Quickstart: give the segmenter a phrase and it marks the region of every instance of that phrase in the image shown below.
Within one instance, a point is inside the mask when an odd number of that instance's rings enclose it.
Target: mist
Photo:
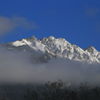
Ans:
[[[44,62],[39,63],[38,60],[35,64],[34,62],[36,58],[35,56],[36,52],[34,53],[33,51],[33,55],[30,55],[30,53],[21,51],[10,51],[5,48],[0,48],[0,83],[20,83],[43,83],[49,81],[53,82],[54,81],[61,80],[67,83],[77,84],[86,83],[86,82],[91,85],[99,85],[100,83],[100,64],[90,64],[83,62],[82,63],[80,62],[72,61],[61,58],[49,60],[49,61],[44,63]]]

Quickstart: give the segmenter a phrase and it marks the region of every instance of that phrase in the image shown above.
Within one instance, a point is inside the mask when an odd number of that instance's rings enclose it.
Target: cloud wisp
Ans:
[[[86,15],[90,17],[94,17],[97,16],[97,15],[100,11],[98,8],[87,8],[86,11]]]
[[[12,31],[18,28],[29,29],[35,29],[36,27],[35,23],[30,21],[26,18],[22,17],[10,17],[0,16],[0,36],[7,34]]]

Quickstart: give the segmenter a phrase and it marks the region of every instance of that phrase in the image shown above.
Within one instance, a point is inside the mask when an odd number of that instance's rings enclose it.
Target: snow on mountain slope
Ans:
[[[19,48],[21,48],[24,52],[25,50],[28,51],[28,49],[31,49],[31,53],[33,53],[33,51],[37,51],[35,52],[40,53],[42,54],[41,58],[42,57],[41,59],[46,59],[44,60],[48,59],[47,60],[51,58],[60,57],[58,58],[63,58],[67,59],[72,60],[83,62],[94,63],[100,63],[100,52],[95,49],[94,47],[90,47],[85,50],[81,48],[76,45],[74,45],[70,43],[66,40],[62,38],[56,38],[52,36],[49,36],[51,37],[40,39],[42,40],[39,40],[34,37],[29,38],[20,40],[10,43],[6,44],[10,46],[7,47],[11,49],[16,48],[16,50]],[[27,46],[27,50],[26,48]]]

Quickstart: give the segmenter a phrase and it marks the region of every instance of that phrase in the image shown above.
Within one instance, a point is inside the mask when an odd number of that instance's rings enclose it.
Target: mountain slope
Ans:
[[[33,37],[25,39],[20,40],[10,43],[3,45],[4,46],[8,48],[10,50],[22,50],[24,52],[28,51],[28,53],[29,51],[32,55],[34,51],[35,53],[33,54],[37,54],[36,56],[38,55],[39,58],[41,58],[41,60],[46,61],[49,59],[55,58],[55,57],[59,58],[63,58],[71,60],[73,60],[81,62],[96,63],[100,63],[100,52],[95,49],[94,47],[90,47],[85,50],[81,48],[76,45],[74,45],[70,43],[66,40],[62,38],[56,38],[52,36],[49,36],[51,37],[41,39],[41,40],[36,39],[38,38]],[[38,58],[37,59],[38,61]]]

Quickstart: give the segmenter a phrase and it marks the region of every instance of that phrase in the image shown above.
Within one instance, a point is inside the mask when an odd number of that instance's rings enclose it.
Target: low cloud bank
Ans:
[[[32,58],[29,53],[20,51],[12,51],[14,52],[9,51],[4,48],[0,48],[0,82],[15,82],[28,83],[39,82],[43,82],[52,81],[61,80],[65,82],[70,82],[76,84],[78,84],[88,82],[89,84],[98,85],[100,84],[100,64],[93,64],[81,63],[67,60],[63,59],[53,59],[49,61],[47,62],[49,63],[39,63],[35,64],[31,62],[34,61],[34,57]],[[33,54],[32,57],[34,54],[33,52]]]

